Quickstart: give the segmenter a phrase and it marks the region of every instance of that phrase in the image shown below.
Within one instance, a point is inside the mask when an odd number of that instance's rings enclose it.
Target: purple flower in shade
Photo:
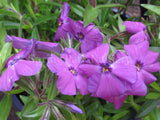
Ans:
[[[73,35],[75,39],[80,40],[78,41],[82,43],[81,44],[80,49],[82,53],[85,53],[92,49],[97,47],[97,46],[101,45],[103,41],[103,37],[99,30],[94,28],[96,26],[92,23],[85,27],[84,26],[82,21],[78,21],[74,22],[74,20],[70,19],[69,18],[70,27],[65,27],[65,30],[69,32]]]
[[[159,54],[155,52],[149,51],[149,43],[145,41],[145,42],[140,43],[137,45],[125,45],[124,48],[126,52],[132,59],[137,69],[137,73],[140,78],[146,83],[144,84],[149,84],[157,80],[157,78],[152,75],[151,72],[155,72],[160,71],[160,63],[158,62]]]
[[[35,47],[33,51],[35,52],[36,56],[40,57],[45,58],[49,57],[51,54],[43,51],[54,52],[55,52],[59,53],[61,49],[60,48],[59,44],[57,43],[48,42],[38,41],[35,39],[33,40],[37,42],[35,42]],[[12,46],[17,49],[23,49],[25,48],[31,44],[31,40],[23,39],[25,38],[20,38],[15,36],[11,36],[7,35],[5,39],[5,42],[12,42]]]
[[[72,112],[83,114],[83,111],[78,107],[73,104],[66,104],[68,110],[70,110]]]
[[[83,56],[86,58],[92,60],[92,62],[95,64],[81,64],[79,67],[79,68],[83,74],[89,77],[88,82],[88,89],[92,94],[92,96],[103,98],[103,99],[108,100],[112,98],[112,97],[116,97],[122,95],[127,91],[127,89],[124,83],[127,82],[131,84],[132,84],[136,82],[136,68],[133,63],[131,59],[127,56],[120,59],[119,59],[113,63],[112,63],[109,61],[107,61],[107,58],[109,50],[108,44],[103,44],[98,47],[90,51]]]
[[[75,95],[76,93],[76,87],[82,95],[88,94],[87,85],[87,78],[84,77],[79,74],[79,72],[78,67],[81,62],[81,54],[78,53],[75,49],[71,48],[65,48],[63,52],[61,54],[61,58],[62,58],[66,61],[64,61],[55,55],[53,54],[52,56],[48,58],[48,62],[47,65],[50,70],[58,75],[57,86],[58,90],[63,94],[68,95]]]
[[[10,57],[7,62],[7,68],[5,72],[4,72],[0,78],[0,91],[6,92],[4,91],[10,91],[12,88],[15,81],[19,80],[20,76],[30,76],[34,75],[38,72],[39,72],[42,66],[42,62],[36,61],[23,60],[27,55],[28,57],[28,51],[31,51],[28,48],[21,50],[19,53],[14,56]]]
[[[130,38],[129,40],[129,44],[136,44],[140,43],[144,41],[150,41],[150,38],[148,33],[147,30],[146,26],[141,22],[126,21],[122,24],[126,26],[126,31],[133,34]]]
[[[68,3],[64,2],[62,12],[60,18],[58,18],[58,28],[54,38],[54,40],[60,40],[62,38],[66,39],[66,30],[65,32],[64,27],[68,27],[69,29],[69,25],[68,18],[70,17],[68,17],[70,9],[70,7]]]

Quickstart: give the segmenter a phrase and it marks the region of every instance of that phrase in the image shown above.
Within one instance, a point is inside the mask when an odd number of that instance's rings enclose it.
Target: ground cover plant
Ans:
[[[134,5],[133,1],[95,0],[84,0],[70,1],[64,0],[60,1],[44,0],[25,0],[21,1],[3,0],[0,3],[0,80],[0,91],[4,92],[5,96],[0,103],[0,119],[4,120],[7,119],[11,106],[12,101],[11,96],[16,95],[23,105],[23,109],[17,113],[18,117],[23,120],[27,120],[31,119],[36,120],[114,120],[129,120],[133,119],[156,120],[160,119],[159,103],[160,97],[160,89],[159,85],[160,71],[159,55],[160,49],[160,37],[159,14],[160,9],[157,5],[159,1],[151,1],[150,4],[140,4],[141,7],[146,9],[145,17],[137,18],[126,15],[125,11],[129,5]]]

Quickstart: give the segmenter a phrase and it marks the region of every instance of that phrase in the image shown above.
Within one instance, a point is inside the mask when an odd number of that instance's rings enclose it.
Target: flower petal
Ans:
[[[124,48],[126,52],[134,61],[135,62],[140,61],[138,62],[143,62],[144,58],[147,53],[149,49],[149,43],[147,41],[143,41],[145,42],[142,42],[137,45],[132,45],[134,44],[130,45],[125,45]]]
[[[24,60],[20,60],[15,64],[15,68],[18,75],[29,76],[35,75],[37,72],[40,72],[42,66],[42,62],[36,61],[30,61]]]
[[[94,74],[97,73],[101,73],[101,69],[100,66],[96,65],[86,64],[81,64],[80,66],[79,64],[78,71],[79,73],[88,77],[90,77]]]
[[[129,44],[138,44],[144,41],[147,41],[147,37],[144,31],[141,31],[131,36],[129,40]]]
[[[127,56],[125,53],[120,50],[119,50],[115,53],[114,57],[114,61],[116,61],[121,58]]]
[[[111,69],[113,74],[117,76],[117,77],[121,79],[129,82],[132,83],[136,82],[137,77],[136,75],[136,71],[137,71],[136,67],[133,62],[131,58],[127,56],[125,57],[123,57],[112,64],[111,65]]]
[[[144,65],[143,68],[145,70],[148,72],[156,72],[160,71],[160,63],[158,62],[157,62],[153,64]],[[153,57],[153,59],[154,59],[154,58]]]
[[[103,44],[94,49],[93,49],[85,54],[84,57],[88,59],[90,59],[97,64],[101,64],[106,62],[109,51],[109,47],[107,43]]]
[[[88,88],[88,82],[87,78],[80,75],[77,75],[75,78],[76,85],[79,92],[83,95],[85,95],[89,93]]]
[[[66,64],[70,67],[72,67],[77,68],[77,67],[81,62],[82,58],[81,54],[74,49],[72,48],[65,48],[63,52],[61,54],[61,58],[63,58],[64,59]]]
[[[144,61],[143,59],[144,64],[143,62],[144,67],[146,65],[148,65],[158,62],[159,57],[159,53],[154,52],[152,51],[148,51],[146,55]]]
[[[47,66],[53,73],[57,73],[62,71],[66,71],[64,70],[68,71],[68,68],[64,61],[60,59],[60,58],[53,54],[52,55],[52,56],[48,58]]]
[[[118,96],[104,99],[112,103],[114,103],[114,105],[115,109],[119,109],[122,105],[124,101],[127,97],[129,95],[120,95],[122,96]]]
[[[63,18],[61,19],[68,17],[70,9],[70,7],[68,3],[64,2],[61,14],[60,18]]]
[[[142,79],[145,83],[146,84],[150,84],[158,79],[150,73],[144,70],[141,70],[140,73],[139,73]]]
[[[36,44],[36,50],[42,50],[49,51],[58,52],[59,53],[61,49],[60,48],[59,44],[58,43],[46,42],[41,41],[37,41]]]
[[[72,112],[83,114],[83,112],[80,108],[73,104],[65,104],[69,107],[71,107],[66,109],[68,109]]]
[[[65,95],[76,95],[76,88],[75,79],[73,75],[68,71],[61,71],[60,73],[59,71],[58,77],[59,75],[57,82],[57,87],[60,92]]]
[[[5,72],[4,72],[0,78],[0,91],[6,92],[4,91],[10,91],[12,88],[15,81],[19,80],[19,76],[17,75],[15,70],[14,67],[15,66],[10,66],[12,67],[8,67]]]
[[[146,27],[142,22],[140,22],[127,21],[123,22],[123,25],[127,26],[126,27],[126,31],[132,33],[136,33],[142,31],[143,31],[147,28]]]
[[[96,94],[96,96],[104,99],[107,98],[122,95],[120,94],[124,93],[124,88],[123,84],[118,80],[120,79],[118,79],[109,73],[107,73],[105,74],[99,75],[95,74],[88,79],[88,88],[89,92],[92,92],[90,93]]]

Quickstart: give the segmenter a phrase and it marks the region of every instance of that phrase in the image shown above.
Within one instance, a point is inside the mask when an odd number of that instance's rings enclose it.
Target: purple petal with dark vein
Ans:
[[[130,57],[126,56],[127,57],[123,57],[112,64],[111,67],[112,73],[121,79],[129,82],[132,83],[132,84],[136,82],[137,77],[136,75],[137,69],[134,63]]]
[[[52,54],[52,56],[48,58],[47,67],[54,73],[58,73],[65,70],[68,71],[68,67],[63,60],[60,60],[62,59],[56,56],[57,55]]]
[[[109,47],[107,43],[103,44],[94,49],[93,49],[85,54],[84,57],[88,59],[90,59],[97,64],[101,64],[106,62],[109,51]]]
[[[65,48],[63,52],[61,54],[61,58],[63,58],[64,59],[66,64],[70,67],[72,67],[77,68],[77,67],[81,62],[82,58],[81,54],[74,49],[72,48]]]
[[[76,86],[75,79],[71,72],[69,71],[62,71],[58,73],[57,87],[60,92],[65,95],[76,95]]]
[[[42,66],[42,62],[36,61],[30,61],[24,60],[20,60],[15,64],[15,68],[18,75],[27,76],[31,76],[37,74],[39,72],[40,72]]]
[[[4,91],[10,91],[11,90],[13,86],[15,81],[19,80],[19,77],[16,73],[14,66],[10,66],[12,67],[8,67],[5,72],[1,75],[0,80],[0,91],[6,92]]]

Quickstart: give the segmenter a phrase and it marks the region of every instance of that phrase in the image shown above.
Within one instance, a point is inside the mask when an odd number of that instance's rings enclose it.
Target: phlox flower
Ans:
[[[126,52],[132,59],[137,69],[137,73],[140,78],[141,76],[141,79],[146,83],[144,84],[149,84],[157,80],[158,79],[151,74],[153,72],[155,72],[160,71],[160,63],[158,62],[159,54],[155,52],[149,51],[149,43],[145,41],[145,42],[140,43],[137,45],[125,45],[124,48]]]
[[[150,39],[149,34],[148,34],[146,26],[141,22],[126,21],[122,23],[124,24],[123,25],[127,26],[126,27],[126,31],[133,34],[130,38],[129,40],[129,44],[136,44],[140,43],[144,41],[148,41],[149,43]]]
[[[22,59],[25,58],[30,50],[26,48],[26,49],[21,50],[20,52],[13,56],[8,59],[7,64],[7,68],[3,74],[1,75],[0,80],[0,91],[6,92],[4,91],[10,91],[12,89],[14,82],[20,79],[20,76],[30,76],[34,75],[38,72],[39,72],[42,66],[42,62],[36,61],[31,61]]]
[[[79,41],[80,43],[81,41],[81,44],[80,49],[82,53],[85,53],[92,49],[97,47],[97,46],[101,45],[103,41],[103,37],[99,30],[95,28],[94,27],[96,26],[92,23],[85,27],[84,26],[84,25],[82,21],[78,21],[74,22],[74,20],[70,19],[69,20],[70,27],[68,30],[68,27],[65,27],[65,30],[71,33],[75,39]]]
[[[62,38],[66,39],[66,30],[65,32],[64,27],[68,27],[69,29],[69,25],[68,18],[70,17],[68,17],[70,9],[70,7],[68,3],[64,2],[61,14],[60,18],[58,18],[58,28],[54,38],[55,41],[56,39],[56,41],[61,39]]]
[[[68,95],[76,95],[76,89],[83,95],[87,94],[88,93],[87,86],[87,78],[83,77],[80,73],[79,75],[79,71],[78,67],[81,62],[82,56],[81,58],[81,54],[76,51],[75,49],[71,48],[65,48],[63,52],[61,54],[61,58],[60,58],[53,54],[52,56],[48,58],[48,60],[47,65],[50,70],[58,75],[57,86],[58,90],[63,94]],[[64,60],[64,61],[61,59],[62,57]]]
[[[136,68],[133,63],[131,59],[127,56],[120,59],[112,63],[108,60],[107,61],[108,52],[109,54],[109,49],[108,44],[103,44],[98,47],[84,54],[84,57],[91,60],[94,64],[81,64],[79,67],[79,68],[84,75],[88,76],[88,91],[92,93],[92,96],[97,97],[103,98],[104,99],[110,101],[109,99],[122,95],[128,90],[125,85],[124,83],[127,82],[131,84],[132,84],[136,82]]]

